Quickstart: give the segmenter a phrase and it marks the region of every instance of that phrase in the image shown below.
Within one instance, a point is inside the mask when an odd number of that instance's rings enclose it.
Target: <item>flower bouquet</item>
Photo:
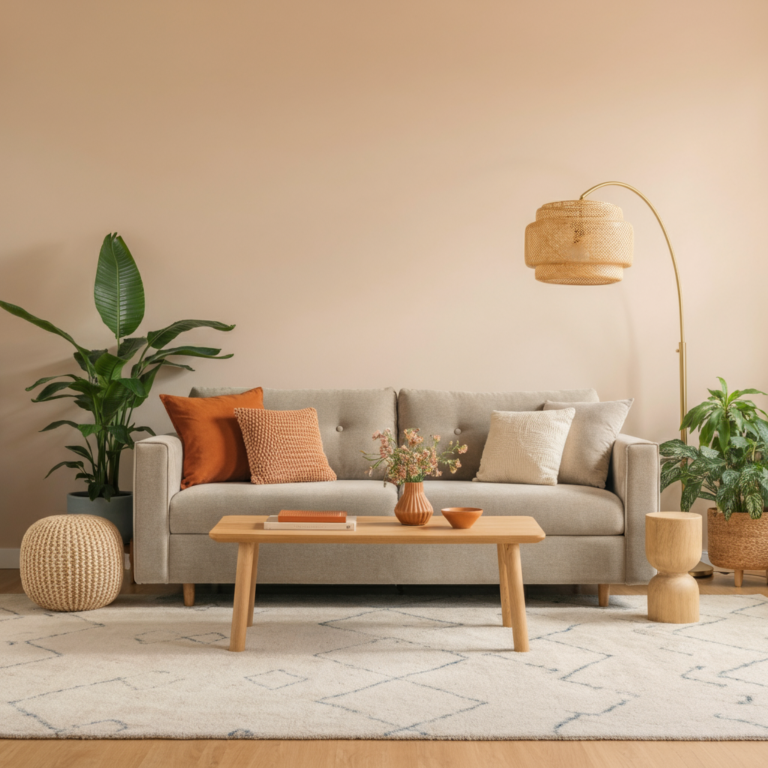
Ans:
[[[371,463],[369,474],[383,465],[388,480],[398,486],[405,485],[404,492],[395,508],[395,514],[403,525],[425,525],[432,516],[433,509],[424,492],[423,481],[428,476],[441,477],[442,471],[438,468],[441,464],[448,467],[452,475],[462,466],[458,455],[467,453],[467,445],[460,445],[458,441],[450,441],[448,449],[439,454],[437,447],[440,441],[440,435],[431,435],[431,444],[426,444],[418,429],[404,430],[405,442],[399,446],[391,430],[387,429],[375,433],[372,438],[380,443],[378,453],[370,453],[362,452],[365,459]]]

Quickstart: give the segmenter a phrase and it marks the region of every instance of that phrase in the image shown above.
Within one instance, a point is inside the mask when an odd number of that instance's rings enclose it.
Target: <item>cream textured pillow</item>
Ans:
[[[337,480],[336,475],[329,465],[323,449],[317,413],[314,408],[291,411],[276,411],[257,409],[235,408],[235,414],[244,438],[251,474],[251,482],[255,484],[271,484],[328,481]]]
[[[493,411],[489,433],[483,452],[476,480],[483,482],[515,483],[538,485],[556,485],[563,451],[575,411],[572,407],[562,410],[523,412]]]
[[[591,403],[570,403],[546,401],[544,408],[545,412],[555,409],[575,409],[575,415],[564,449],[558,479],[559,483],[591,486],[604,489],[606,485],[612,448],[617,437],[620,432],[633,401],[626,400]]]

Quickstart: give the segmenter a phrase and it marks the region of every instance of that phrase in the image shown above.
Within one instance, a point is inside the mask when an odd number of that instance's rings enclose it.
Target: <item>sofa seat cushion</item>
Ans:
[[[318,482],[260,485],[248,483],[217,483],[197,485],[177,493],[170,502],[170,534],[207,534],[224,515],[276,515],[283,509],[304,509],[330,511],[340,510],[356,516],[394,516],[394,508],[397,502],[396,486],[376,480],[338,480],[334,482]]]
[[[425,482],[425,492],[437,515],[441,509],[448,507],[478,507],[484,510],[484,515],[521,515],[534,517],[548,536],[577,536],[622,535],[624,531],[624,511],[622,503],[616,495],[608,491],[587,486],[566,485],[562,484],[554,486],[433,480]]]

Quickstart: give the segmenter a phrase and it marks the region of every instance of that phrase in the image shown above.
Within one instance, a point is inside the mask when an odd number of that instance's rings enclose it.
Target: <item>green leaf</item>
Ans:
[[[83,394],[91,398],[98,397],[102,390],[101,386],[97,383],[92,382],[82,378],[79,378],[70,385],[70,389]]]
[[[24,389],[28,392],[34,389],[43,384],[58,378],[67,377],[74,379],[79,378],[72,374],[60,374],[62,375],[50,376],[41,378],[32,385]]]
[[[723,414],[718,423],[718,437],[719,447],[722,452],[726,453],[728,449],[730,438],[730,423],[727,417]]]
[[[94,373],[93,365],[97,359],[108,351],[107,349],[96,350],[86,351],[82,354],[79,352],[74,353],[74,357],[80,368],[90,374]]]
[[[133,447],[133,441],[128,430],[128,428],[122,425],[115,425],[106,427],[107,431],[114,436],[117,441],[123,445]]]
[[[62,390],[70,388],[71,382],[67,381],[58,381],[48,384],[34,399],[33,397],[32,402],[42,402],[54,398],[52,397]]]
[[[104,352],[95,362],[94,367],[98,374],[109,381],[119,379],[122,369],[126,363],[126,360],[120,358],[108,352]]]
[[[46,476],[46,478],[50,476],[54,471],[63,466],[70,468],[77,469],[84,471],[85,469],[82,461],[62,461],[56,465],[50,470]]]
[[[120,344],[117,351],[117,356],[126,361],[130,360],[138,350],[142,348],[147,342],[147,338],[143,337],[133,337],[129,338],[125,338]]]
[[[691,483],[686,485],[683,490],[680,503],[682,512],[689,512],[693,504],[699,497],[703,483],[699,482],[697,483]]]
[[[713,399],[717,401],[724,402],[725,400],[725,395],[722,391],[710,389],[708,389]]]
[[[182,369],[194,372],[195,369],[188,365],[178,363],[165,359],[159,362],[162,365],[168,366],[170,367]]]
[[[103,391],[100,397],[101,403],[101,415],[104,422],[109,422],[115,414],[123,408],[129,406],[135,395],[119,381],[111,381]]]
[[[740,478],[740,474],[734,470],[730,469],[722,473],[721,479],[721,488],[728,488],[729,486],[736,487]]]
[[[713,410],[713,406],[708,402],[704,402],[695,407],[688,412],[681,423],[681,429],[688,429],[695,430],[708,414]]]
[[[145,360],[149,364],[154,363],[174,355],[200,357],[210,359],[227,359],[233,357],[233,354],[223,355],[219,356],[220,349],[215,348],[188,346],[184,346],[161,350]]]
[[[92,457],[89,451],[85,447],[76,445],[74,446],[65,446],[66,449],[76,454],[81,456],[86,459],[91,463],[93,463]]]
[[[132,378],[120,378],[119,382],[137,396],[145,399],[146,395],[145,387],[140,379]]]
[[[722,392],[724,396],[724,400],[728,400],[728,389],[727,384],[723,378],[721,377],[717,377],[721,384],[722,390]]]
[[[48,321],[35,316],[18,306],[4,301],[0,301],[0,307],[12,314],[33,324],[50,333],[58,335],[71,343],[80,353],[87,354],[87,351],[79,345],[75,341],[69,334],[58,328]]]
[[[141,427],[131,427],[130,430],[132,432],[144,432],[148,433],[153,436],[157,435],[151,428],[146,426]]]
[[[712,443],[716,428],[716,422],[714,419],[710,419],[702,428],[700,432],[700,445],[705,446],[710,446]]]
[[[77,426],[82,435],[86,438],[101,431],[101,426],[96,424],[82,424]]]
[[[745,496],[745,502],[746,510],[752,519],[759,519],[762,515],[764,506],[762,494],[758,492],[754,492]]]
[[[78,424],[73,421],[69,420],[60,420],[51,423],[39,431],[42,432],[49,431],[57,428],[63,425],[68,425],[78,429]]]
[[[199,320],[180,320],[158,331],[153,331],[149,333],[147,337],[149,346],[157,349],[161,349],[181,334],[192,329],[200,327],[207,327],[226,332],[234,329],[236,325],[228,325],[219,321]]]
[[[680,481],[683,472],[679,466],[669,465],[669,471],[663,470],[661,474],[661,489],[662,491],[675,482]]]
[[[144,318],[145,304],[143,284],[138,268],[127,246],[121,237],[116,233],[105,236],[99,256],[94,289],[94,296],[96,307],[104,323],[113,333],[116,339],[120,340],[134,332]]]
[[[765,420],[759,418],[755,418],[750,424],[758,434],[760,438],[764,443],[768,443],[768,422],[764,421]]]
[[[660,447],[660,453],[662,457],[682,458],[695,459],[699,456],[697,449],[684,443],[678,438],[662,443]]]
[[[721,459],[721,453],[707,446],[701,446],[699,450],[704,457],[711,459]]]
[[[748,388],[750,389],[737,390],[732,393],[732,398],[737,399],[747,394],[752,395],[756,394],[761,395],[766,395],[766,393],[762,391],[752,388]]]

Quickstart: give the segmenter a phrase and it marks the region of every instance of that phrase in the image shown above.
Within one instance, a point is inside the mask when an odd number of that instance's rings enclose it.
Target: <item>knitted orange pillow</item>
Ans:
[[[261,387],[239,394],[200,398],[181,397],[161,394],[160,398],[182,443],[183,453],[182,489],[199,484],[232,481],[247,481],[250,475],[247,452],[235,415],[235,406],[242,406],[252,409],[263,409],[263,393]]]
[[[278,411],[243,408],[236,408],[235,413],[242,432],[251,472],[251,482],[255,484],[268,484],[331,481],[337,480],[336,475],[329,465],[323,449],[316,409],[310,408],[294,411]]]

